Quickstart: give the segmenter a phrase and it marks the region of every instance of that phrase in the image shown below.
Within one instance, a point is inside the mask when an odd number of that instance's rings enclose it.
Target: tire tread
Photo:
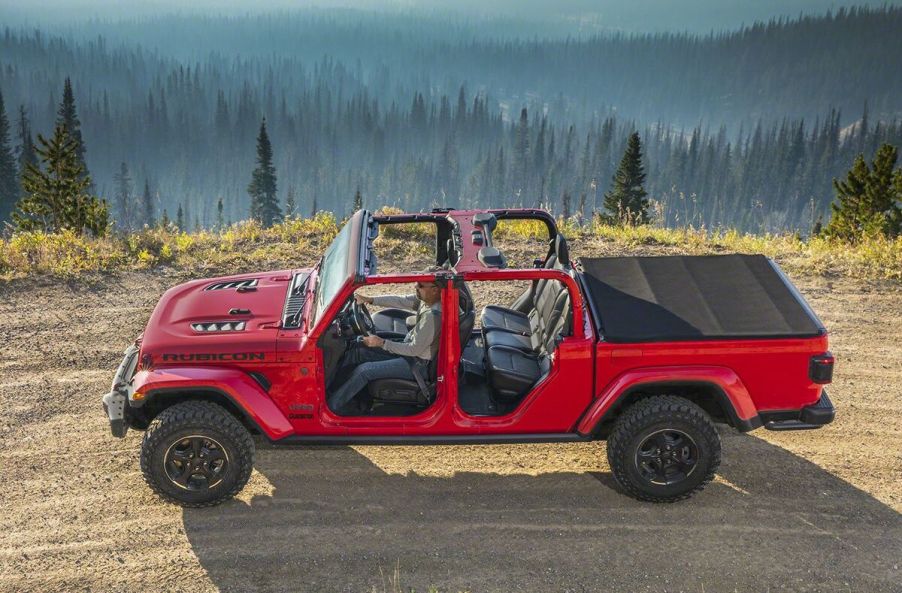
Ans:
[[[665,395],[649,397],[632,405],[621,415],[608,439],[607,446],[608,461],[616,481],[626,494],[639,500],[662,503],[671,503],[686,499],[705,488],[713,479],[721,461],[721,451],[720,438],[713,423],[705,412],[697,405],[687,399],[676,396]],[[665,419],[676,418],[690,423],[703,432],[704,437],[713,445],[707,471],[701,482],[689,491],[671,496],[655,496],[641,490],[631,481],[625,463],[627,456],[626,448],[633,435],[647,425],[654,422],[654,418]]]
[[[144,480],[157,496],[167,501],[189,508],[198,508],[215,506],[234,496],[243,489],[249,479],[253,469],[255,454],[255,447],[253,439],[249,432],[232,414],[216,403],[196,400],[190,400],[172,406],[161,412],[149,425],[144,435],[141,448],[140,464]],[[153,471],[151,458],[167,436],[184,427],[197,425],[209,427],[224,434],[230,438],[238,449],[235,462],[239,464],[235,483],[229,488],[213,499],[201,502],[194,502],[177,499],[160,488]]]

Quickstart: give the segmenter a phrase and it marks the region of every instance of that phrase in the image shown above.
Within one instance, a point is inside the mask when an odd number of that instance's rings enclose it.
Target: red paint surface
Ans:
[[[671,382],[708,382],[724,390],[740,418],[751,419],[761,411],[798,409],[817,401],[821,387],[808,378],[809,357],[827,351],[827,338],[710,341],[630,344],[599,343],[576,280],[562,271],[539,269],[509,270],[486,269],[477,259],[478,247],[470,241],[474,211],[454,211],[448,214],[458,223],[464,251],[455,271],[468,282],[505,282],[549,278],[562,282],[569,290],[573,312],[573,335],[564,339],[555,352],[551,372],[528,394],[513,413],[497,417],[471,417],[458,406],[457,389],[459,353],[457,291],[451,282],[442,292],[443,327],[436,401],[430,408],[412,417],[337,417],[325,405],[322,353],[315,343],[357,286],[349,279],[318,321],[295,330],[280,330],[280,319],[293,269],[235,276],[226,279],[259,278],[257,290],[244,293],[202,290],[217,279],[197,280],[167,290],[150,319],[141,344],[141,358],[151,357],[152,370],[139,371],[134,381],[137,390],[150,395],[156,390],[211,388],[226,394],[274,440],[291,435],[436,435],[589,432],[621,395],[644,384]],[[186,355],[202,353],[255,354],[259,361],[166,362],[164,354]],[[245,332],[200,334],[190,328],[192,321],[247,321]],[[369,276],[365,284],[402,283],[434,278],[428,274]],[[246,373],[260,372],[272,383],[268,394]],[[251,313],[237,316],[228,315],[231,308],[251,309]]]

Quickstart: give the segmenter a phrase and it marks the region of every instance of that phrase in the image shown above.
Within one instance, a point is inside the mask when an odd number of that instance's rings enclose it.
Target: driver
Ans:
[[[415,380],[410,364],[418,359],[427,363],[437,356],[441,327],[441,289],[434,281],[416,282],[415,294],[403,296],[392,296],[388,295],[372,297],[354,294],[355,301],[359,304],[372,304],[384,307],[395,307],[416,310],[416,322],[402,342],[388,341],[376,335],[369,335],[362,338],[361,342],[365,347],[350,348],[344,359],[344,367],[355,367],[347,380],[330,395],[328,405],[333,411],[341,409],[371,380],[393,378]],[[430,274],[436,270],[426,270]]]

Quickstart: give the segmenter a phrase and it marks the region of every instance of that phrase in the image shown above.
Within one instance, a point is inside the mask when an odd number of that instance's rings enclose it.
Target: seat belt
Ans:
[[[421,360],[416,357],[404,357],[408,364],[418,386],[420,390],[427,402],[430,401],[430,394],[425,380],[422,375],[422,371]]]

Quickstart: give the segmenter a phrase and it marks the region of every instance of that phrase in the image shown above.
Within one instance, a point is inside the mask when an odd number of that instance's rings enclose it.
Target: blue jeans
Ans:
[[[377,379],[394,378],[414,380],[414,376],[406,359],[395,354],[389,353],[379,348],[373,348],[360,345],[348,351],[345,357],[344,364],[339,368],[338,373],[345,372],[353,366],[353,370],[346,381],[333,391],[328,400],[330,409],[336,411],[340,409],[353,399],[355,395],[365,387],[369,382]]]

